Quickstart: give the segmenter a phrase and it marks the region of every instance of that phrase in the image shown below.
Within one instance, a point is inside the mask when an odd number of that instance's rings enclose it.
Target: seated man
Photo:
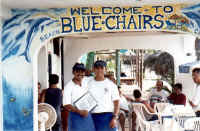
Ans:
[[[182,84],[178,83],[174,85],[174,91],[168,98],[168,99],[172,104],[179,105],[185,105],[186,103],[186,97],[182,92]]]
[[[135,91],[134,89],[133,95],[135,99],[135,101],[133,102],[139,103],[143,103],[147,109],[150,113],[154,113],[154,110],[147,101],[143,100],[142,100],[141,96],[142,96],[141,92],[137,89]],[[149,121],[158,120],[158,116],[156,115],[151,115],[147,113],[145,109],[143,109],[143,112],[146,119],[147,120]],[[135,131],[136,123],[135,125],[136,121],[136,117],[137,117],[134,111],[133,114],[133,124],[132,129]]]
[[[163,89],[163,82],[160,80],[159,79],[156,83],[156,88],[151,90],[149,97],[151,106],[154,107],[155,102],[156,103],[163,102],[167,100],[168,93]]]
[[[133,95],[135,99],[134,103],[135,102],[139,103],[143,103],[150,113],[155,113],[154,110],[147,101],[141,99],[143,98],[140,96],[142,96],[141,92],[137,89],[135,91],[134,89]]]
[[[119,120],[122,131],[125,131],[125,123],[126,117],[128,117],[129,110],[129,106],[127,105],[129,105],[128,101],[130,100],[133,101],[132,98],[129,97],[123,94],[120,89],[122,88],[119,86],[118,85],[118,89],[120,98],[119,103],[120,103],[120,107]]]

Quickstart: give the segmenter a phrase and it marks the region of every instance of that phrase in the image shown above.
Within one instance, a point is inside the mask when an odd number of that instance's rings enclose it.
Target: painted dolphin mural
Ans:
[[[60,26],[55,24],[59,21],[56,16],[65,12],[67,9],[38,9],[26,10],[12,9],[11,12],[13,16],[9,19],[5,20],[3,24],[2,39],[2,59],[1,57],[3,68],[3,79],[2,77],[3,85],[3,99],[4,131],[29,131],[33,129],[33,81],[32,74],[30,66],[32,61],[30,54],[30,48],[33,43],[34,38],[39,34],[43,32],[45,28],[53,25],[56,26]],[[16,70],[20,70],[24,68],[24,71],[16,72]]]
[[[196,34],[200,34],[200,4],[199,4],[185,8],[182,9],[183,14],[189,18],[191,22],[191,24],[193,27],[194,33]]]

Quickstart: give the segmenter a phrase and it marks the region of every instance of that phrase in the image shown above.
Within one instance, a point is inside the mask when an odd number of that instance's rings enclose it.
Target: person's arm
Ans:
[[[45,98],[46,90],[48,89],[43,89],[45,90],[42,90],[40,97],[40,102],[43,103],[45,102]]]
[[[198,99],[196,98],[192,99],[194,100],[189,100],[189,103],[193,108],[198,106],[198,104],[193,102],[196,101],[193,99]]]
[[[114,103],[114,113],[113,114],[117,116],[119,113],[119,100],[116,100],[112,103]]]
[[[124,111],[124,112],[128,113],[130,111],[120,108],[120,110]]]
[[[133,98],[130,97],[123,94],[122,94],[128,101],[133,102],[134,101]]]
[[[149,102],[151,107],[153,108],[155,104],[155,103],[152,98],[154,97],[152,97],[154,94],[154,87],[153,87],[148,95],[147,99]]]
[[[80,110],[70,104],[66,105],[63,107],[69,111],[77,113],[84,117],[87,117],[88,115],[88,111],[86,110]]]
[[[200,97],[199,99],[200,93],[200,87],[197,87],[197,89],[194,96],[192,100],[189,100],[189,104],[194,108],[195,107],[197,107],[200,102]]]
[[[150,113],[155,113],[154,109],[145,101],[143,103],[146,107]]]
[[[114,108],[113,117],[110,123],[110,127],[113,128],[115,128],[117,126],[117,122],[119,111],[119,100],[116,100],[112,103],[114,103]]]
[[[111,96],[112,102],[113,100],[114,108],[113,117],[110,123],[110,127],[113,128],[115,128],[117,126],[117,122],[119,111],[120,105],[119,104],[119,100],[120,98],[118,90],[116,85],[113,83],[113,86],[111,92],[112,92]]]
[[[196,107],[198,105],[196,105],[191,101],[189,101],[189,103],[192,107]]]
[[[72,93],[72,87],[69,85],[67,85],[64,90],[63,101],[63,103],[64,109],[69,110],[67,111],[75,112],[79,114],[84,117],[86,117],[88,115],[88,111],[84,110],[79,110],[73,106],[72,105],[72,95],[71,97]]]

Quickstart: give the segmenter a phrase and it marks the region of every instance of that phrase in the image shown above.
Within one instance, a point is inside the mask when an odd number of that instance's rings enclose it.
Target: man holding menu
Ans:
[[[82,103],[80,102],[84,101],[79,99],[84,98],[85,95],[88,91],[87,86],[83,80],[83,78],[85,74],[85,68],[83,64],[77,63],[73,66],[73,72],[74,78],[66,85],[64,89],[63,102],[64,108],[68,110],[70,112],[68,122],[68,131],[95,131],[93,121],[91,115],[88,111],[87,109],[81,109],[76,107],[75,103],[77,102]]]
[[[105,78],[104,75],[106,68],[106,63],[103,61],[100,60],[95,62],[93,67],[94,67],[95,78],[89,81],[88,84],[88,90],[96,100],[97,101],[97,105],[92,111],[92,116],[94,123],[96,131],[116,131],[117,129],[117,122],[119,110],[119,94],[117,86],[111,81],[110,80]]]

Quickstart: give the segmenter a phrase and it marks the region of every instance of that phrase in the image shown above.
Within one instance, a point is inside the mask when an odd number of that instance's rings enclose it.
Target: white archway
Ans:
[[[174,64],[177,65],[181,64],[181,62],[179,58],[184,55],[183,48],[183,43],[182,45],[183,40],[182,38],[183,34],[170,34],[166,33],[162,34],[158,33],[138,32],[139,33],[131,32],[124,32],[109,36],[104,36],[100,33],[96,33],[97,37],[93,37],[86,39],[81,37],[77,37],[75,40],[72,36],[70,38],[66,36],[64,39],[65,52],[65,65],[65,76],[67,76],[65,83],[70,79],[71,75],[71,69],[73,65],[82,54],[92,51],[108,49],[153,49],[165,51],[172,55],[174,58]],[[38,77],[37,71],[38,63],[38,55],[41,48],[46,44],[53,38],[51,38],[39,46],[35,52],[33,59],[33,71],[34,89],[33,94],[34,92],[34,130],[36,131],[38,129],[37,120],[37,104],[38,91],[37,84],[38,80],[37,75]],[[175,72],[178,72],[177,67],[176,65],[175,70]],[[178,54],[176,53],[179,52]]]

